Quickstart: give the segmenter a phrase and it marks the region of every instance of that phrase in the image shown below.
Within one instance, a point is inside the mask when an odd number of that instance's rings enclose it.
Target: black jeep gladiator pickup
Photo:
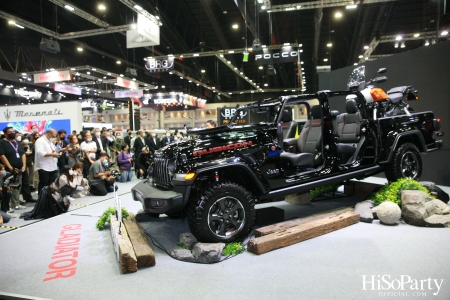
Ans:
[[[168,145],[155,154],[152,180],[142,181],[132,188],[133,200],[142,202],[145,211],[153,214],[182,215],[187,216],[191,231],[201,242],[230,242],[243,239],[253,225],[255,216],[255,204],[282,200],[287,195],[307,191],[322,185],[340,183],[354,178],[361,179],[384,171],[388,180],[393,181],[402,177],[420,178],[422,171],[422,154],[440,149],[442,145],[439,119],[435,119],[432,111],[405,114],[385,117],[383,99],[379,93],[369,93],[374,87],[358,83],[349,85],[349,90],[335,92],[323,91],[312,94],[296,96],[287,96],[266,100],[239,108],[229,124],[215,128],[191,130],[189,134],[197,138]],[[340,113],[330,110],[331,101],[345,101],[346,113]],[[250,125],[237,125],[241,109],[250,115]],[[348,96],[345,100],[336,96]]]

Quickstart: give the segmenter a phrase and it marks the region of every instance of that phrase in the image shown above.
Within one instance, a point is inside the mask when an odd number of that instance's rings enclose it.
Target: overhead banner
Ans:
[[[149,40],[152,44],[153,45],[159,45],[160,43],[160,30],[159,25],[155,24],[156,23],[152,21],[143,15],[142,14],[138,14],[137,23],[137,32],[142,36],[143,36]]]
[[[65,70],[67,71],[53,71],[44,73],[40,73],[34,74],[34,83],[43,83],[54,82],[67,81],[71,80],[71,75],[69,70]]]
[[[286,46],[282,48],[277,50],[269,50],[264,47],[263,54],[255,54],[255,64],[258,65],[271,64],[289,62],[293,62],[297,61],[298,57],[298,48],[294,48],[290,46]]]
[[[145,68],[151,73],[156,73],[173,71],[174,69],[174,58],[173,56],[162,59],[155,59],[151,58],[146,61]]]
[[[141,90],[137,90],[119,91],[115,91],[115,98],[122,98],[143,97],[144,94],[142,88]]]
[[[40,99],[42,95],[42,93],[37,91],[31,91],[18,89],[14,89],[15,94],[18,96],[23,97],[28,99],[31,98],[36,99]]]
[[[79,95],[83,94],[82,93],[82,89],[77,87],[61,84],[55,83],[54,87],[54,91],[58,92],[62,92],[70,94]]]
[[[218,126],[222,125],[229,124],[231,120],[235,114],[237,110],[238,109],[232,108],[218,108]],[[248,124],[249,122],[249,115],[247,111],[245,111],[241,110],[235,121],[238,124]]]
[[[126,88],[133,90],[138,90],[139,88],[139,84],[134,81],[130,81],[125,79],[121,77],[117,77],[116,80],[117,86],[118,86]]]
[[[126,38],[127,48],[134,48],[145,47],[154,45],[154,43],[149,39],[144,36],[140,35],[137,30],[129,30],[128,32],[127,30]]]

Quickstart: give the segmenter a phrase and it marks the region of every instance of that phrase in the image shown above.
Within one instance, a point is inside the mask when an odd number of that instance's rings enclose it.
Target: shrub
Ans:
[[[341,184],[330,184],[328,185],[324,185],[316,188],[312,190],[310,190],[310,195],[311,199],[313,199],[325,193],[330,192],[336,191],[337,189]]]
[[[181,248],[185,249],[189,249],[188,248],[184,243],[180,242],[179,241],[176,245]]]
[[[245,250],[245,249],[244,245],[240,242],[234,242],[225,246],[222,252],[222,255],[227,256],[232,255],[236,255],[244,252]]]
[[[96,224],[96,228],[99,230],[103,230],[105,225],[105,223],[110,223],[110,217],[112,214],[116,214],[116,208],[114,207],[108,207],[107,209],[102,215]],[[125,218],[129,216],[128,211],[124,208],[122,208],[122,217]]]
[[[408,178],[402,178],[394,182],[384,186],[376,192],[370,195],[369,199],[373,201],[375,205],[378,205],[385,201],[390,201],[395,203],[401,206],[401,192],[404,190],[418,190],[422,191],[426,193],[431,197],[433,197],[428,190],[428,189],[421,185],[418,181]]]

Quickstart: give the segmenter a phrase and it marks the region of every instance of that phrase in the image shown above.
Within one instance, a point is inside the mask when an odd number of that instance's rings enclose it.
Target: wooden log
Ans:
[[[137,260],[137,268],[155,266],[155,257],[154,253],[152,249],[148,244],[146,236],[143,232],[141,228],[138,224],[135,217],[133,213],[129,213],[129,216],[125,219],[123,219],[123,223],[125,226],[132,244]]]
[[[247,249],[248,251],[258,255],[280,248],[288,246],[309,239],[337,230],[359,222],[360,215],[352,212],[345,212],[345,213],[329,218],[319,219],[277,232],[250,240]]]
[[[274,233],[278,231],[283,230],[306,223],[311,221],[318,220],[326,218],[330,218],[341,214],[349,211],[353,211],[353,208],[349,207],[343,207],[319,213],[306,217],[290,220],[272,225],[259,228],[255,230],[255,237],[259,237]]]
[[[111,226],[111,233],[116,253],[118,254],[118,259],[122,274],[123,273],[129,273],[137,271],[137,259],[132,245],[125,227],[126,226],[122,226],[121,230],[121,234],[119,234],[119,223],[115,215],[111,215],[110,228]]]

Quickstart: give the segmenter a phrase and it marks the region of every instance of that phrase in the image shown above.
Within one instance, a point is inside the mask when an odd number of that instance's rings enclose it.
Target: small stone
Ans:
[[[377,212],[377,207],[374,207],[371,209],[373,216],[374,219],[378,219]]]
[[[176,259],[183,261],[190,262],[195,262],[195,259],[191,251],[190,250],[181,248],[182,247],[174,246],[170,252],[171,256]]]
[[[392,202],[388,201],[381,203],[377,208],[377,215],[381,223],[388,225],[392,225],[397,223],[399,220],[401,216],[401,211],[400,207],[396,204]]]
[[[424,219],[426,226],[433,227],[445,227],[450,228],[450,215],[437,215],[437,214]]]
[[[373,201],[369,200],[366,200],[356,204],[354,211],[354,213],[359,213],[360,215],[360,220],[361,222],[372,223],[374,218],[373,215],[372,210],[371,210],[374,206]]]
[[[430,191],[433,191],[435,189],[436,185],[434,182],[428,181],[420,181],[419,183]]]
[[[198,241],[195,237],[195,236],[190,233],[181,233],[179,237],[181,243],[182,243],[185,245],[191,250],[194,244],[198,242]]]
[[[216,262],[220,260],[223,248],[225,247],[225,243],[195,243],[193,249],[192,248],[192,253],[197,262],[203,263],[207,263]]]

